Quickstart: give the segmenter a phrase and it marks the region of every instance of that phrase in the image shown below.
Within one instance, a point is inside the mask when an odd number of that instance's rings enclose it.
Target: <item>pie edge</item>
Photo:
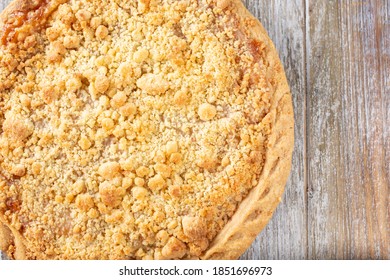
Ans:
[[[294,118],[292,98],[287,79],[277,51],[272,41],[264,28],[258,19],[253,16],[240,0],[230,0],[232,8],[238,16],[240,27],[245,29],[251,34],[252,38],[263,38],[263,42],[267,44],[268,51],[267,56],[267,62],[272,63],[275,70],[275,79],[277,83],[271,105],[271,110],[267,116],[272,118],[272,132],[269,136],[268,141],[268,147],[265,153],[266,159],[262,172],[259,179],[259,184],[251,190],[247,197],[241,202],[233,216],[229,221],[214,239],[205,253],[203,254],[202,259],[238,259],[250,246],[258,235],[268,223],[281,200],[291,170],[292,156],[294,145]]]
[[[278,54],[274,45],[261,23],[251,14],[240,0],[230,0],[229,7],[234,10],[239,20],[240,28],[246,29],[255,38],[263,38],[269,50],[267,60],[275,69],[275,78],[277,82],[277,87],[271,103],[271,110],[267,117],[271,117],[273,128],[269,140],[265,163],[259,179],[260,183],[250,191],[248,195],[240,204],[231,219],[217,235],[200,258],[205,259],[237,259],[246,251],[271,218],[282,197],[291,168],[292,154],[294,143],[294,116],[291,95],[286,76]],[[0,250],[7,253],[11,244],[15,246],[13,254],[15,259],[26,259],[26,251],[24,239],[19,232],[8,225],[0,214],[0,241]],[[0,28],[3,28],[8,16],[25,4],[29,0],[12,0],[0,14]],[[247,21],[255,24],[246,25]]]

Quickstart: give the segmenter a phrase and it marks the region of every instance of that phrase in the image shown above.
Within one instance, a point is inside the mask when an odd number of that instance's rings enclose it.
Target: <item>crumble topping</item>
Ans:
[[[265,115],[269,112],[273,81],[264,58],[267,47],[246,33],[229,7],[230,0],[188,0],[88,1],[55,1],[38,1],[30,13],[39,11],[45,26],[39,29],[31,22],[27,7],[24,11],[24,20],[3,30],[0,52],[0,214],[25,237],[28,258],[91,259],[170,259],[199,257],[233,214],[237,206],[258,181],[264,162],[264,154],[271,128]]]

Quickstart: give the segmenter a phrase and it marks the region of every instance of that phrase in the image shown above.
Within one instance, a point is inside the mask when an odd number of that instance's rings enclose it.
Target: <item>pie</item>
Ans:
[[[236,259],[247,249],[271,217],[281,198],[290,169],[293,145],[293,114],[291,96],[284,71],[274,46],[261,25],[245,8],[239,0],[91,0],[15,0],[1,14],[0,37],[0,247],[11,259]]]

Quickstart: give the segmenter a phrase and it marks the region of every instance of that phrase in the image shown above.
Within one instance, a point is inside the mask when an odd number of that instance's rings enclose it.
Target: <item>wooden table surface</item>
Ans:
[[[242,259],[390,259],[390,209],[389,205],[390,163],[390,0],[246,0],[246,5],[260,20],[268,31],[278,50],[286,71],[293,95],[296,126],[295,135],[296,139],[292,173],[282,202],[270,223]]]
[[[390,164],[390,0],[245,0],[246,7],[264,24],[279,51],[292,91],[295,113],[295,147],[292,172],[282,201],[272,219],[242,259],[390,259],[390,209],[389,204]],[[9,1],[0,0],[0,8],[4,8]]]

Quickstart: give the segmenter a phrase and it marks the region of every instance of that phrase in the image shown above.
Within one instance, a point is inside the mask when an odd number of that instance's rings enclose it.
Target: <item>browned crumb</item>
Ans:
[[[210,242],[225,225],[260,174],[264,163],[264,153],[270,131],[269,120],[264,119],[270,108],[272,78],[267,75],[267,66],[262,56],[266,47],[241,30],[227,0],[215,1],[162,0],[116,1],[55,1],[42,29],[32,28],[34,34],[29,34],[29,23],[15,27],[14,37],[5,38],[0,49],[0,128],[0,212],[10,225],[19,230],[25,239],[28,258],[81,259],[151,259],[197,258],[206,250]]]

